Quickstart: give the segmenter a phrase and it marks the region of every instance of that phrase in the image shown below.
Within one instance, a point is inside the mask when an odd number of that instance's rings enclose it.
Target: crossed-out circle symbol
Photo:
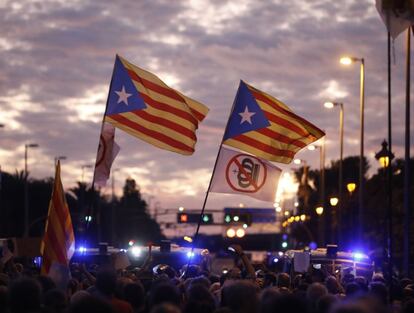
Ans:
[[[267,168],[265,164],[259,159],[253,156],[246,154],[237,154],[229,160],[226,169],[226,180],[228,184],[233,190],[246,193],[254,193],[259,191],[266,181],[267,173]],[[264,173],[259,176],[259,181],[257,182],[254,180],[250,172],[249,174],[240,162],[241,158],[246,158],[256,162],[260,165],[260,169],[262,169]],[[250,190],[246,189],[239,188],[235,185],[230,176],[231,171],[232,172],[231,168],[233,164],[236,165],[237,169],[249,182],[252,187]]]
[[[105,139],[101,133],[100,137],[100,141],[98,149],[98,155],[97,159],[96,166],[97,167],[102,163],[106,154],[107,146]]]

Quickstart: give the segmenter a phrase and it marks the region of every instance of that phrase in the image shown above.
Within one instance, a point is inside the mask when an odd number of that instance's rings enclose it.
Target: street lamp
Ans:
[[[347,187],[347,189],[351,196],[354,191],[355,191],[356,187],[356,183],[350,182],[352,183],[348,183],[346,187]]]
[[[359,210],[358,214],[359,226],[359,237],[360,241],[362,240],[363,216],[363,211],[364,203],[363,199],[364,193],[364,140],[364,96],[365,88],[364,84],[365,78],[365,67],[364,58],[359,58],[346,56],[340,59],[340,63],[344,65],[350,65],[355,62],[361,62],[360,69],[360,153],[359,176]]]
[[[390,162],[394,157],[394,154],[388,150],[388,144],[385,139],[384,140],[382,143],[382,149],[378,152],[375,155],[375,157],[379,162],[382,168],[386,168],[389,166]]]
[[[321,215],[323,214],[324,208],[321,206],[317,207],[315,210],[316,214],[320,216]]]
[[[28,192],[28,161],[27,163],[28,157],[28,152],[29,148],[36,148],[40,146],[36,143],[31,143],[29,144],[25,144],[25,150],[24,159],[25,163],[24,178],[24,237],[28,237],[29,233],[29,211]]]
[[[326,137],[325,136],[321,139],[322,143],[319,145],[310,145],[308,146],[308,150],[313,151],[319,148],[320,152],[320,205],[322,205],[316,209],[321,208],[323,213],[323,208],[325,205],[325,149],[325,141]],[[325,224],[324,217],[320,217],[318,224],[319,238],[319,245],[323,247],[325,240]],[[318,211],[315,212],[319,215],[323,214],[318,214]]]
[[[339,242],[341,238],[341,234],[342,214],[343,186],[343,145],[344,123],[344,110],[343,103],[337,102],[325,102],[324,106],[327,108],[331,108],[338,107],[340,108],[340,152],[339,173],[338,184],[339,197],[338,218],[339,219],[338,232],[339,236],[338,240]]]
[[[340,201],[339,200],[337,197],[331,197],[329,201],[330,201],[331,206],[335,207]]]

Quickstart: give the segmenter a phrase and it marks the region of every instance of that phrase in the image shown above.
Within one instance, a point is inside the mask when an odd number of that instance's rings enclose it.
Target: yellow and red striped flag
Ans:
[[[290,163],[298,151],[308,145],[317,140],[326,134],[317,127],[294,113],[284,104],[275,98],[241,81],[236,97],[233,109],[230,115],[223,141],[223,144],[242,150],[264,159],[282,163]]]
[[[48,215],[46,223],[44,236],[41,243],[42,266],[41,271],[42,274],[48,274],[50,269],[54,263],[67,266],[75,250],[75,241],[73,228],[69,209],[66,200],[60,176],[60,161],[57,161],[54,184],[48,211]]]
[[[132,64],[117,54],[108,98],[108,102],[105,117],[105,121],[110,123],[115,127],[119,128],[128,133],[160,148],[186,155],[192,154],[197,140],[195,133],[199,123],[204,119],[208,112],[208,108],[202,104],[169,87],[155,75]]]

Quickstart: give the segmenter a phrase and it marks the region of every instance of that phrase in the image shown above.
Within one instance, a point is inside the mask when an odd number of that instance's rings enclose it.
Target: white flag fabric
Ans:
[[[376,0],[376,7],[383,21],[391,35],[393,39],[397,38],[400,33],[401,33],[409,27],[414,24],[414,0],[395,1],[387,0]]]
[[[222,147],[220,153],[216,168],[213,177],[211,187],[209,191],[219,193],[242,194],[264,201],[274,202],[278,183],[282,170],[276,166],[267,161],[245,153],[236,151]]]
[[[115,133],[115,128],[111,124],[105,123],[100,136],[100,140],[95,167],[94,178],[94,185],[100,187],[105,186],[108,179],[109,179],[111,166],[120,149],[119,145],[114,141]]]

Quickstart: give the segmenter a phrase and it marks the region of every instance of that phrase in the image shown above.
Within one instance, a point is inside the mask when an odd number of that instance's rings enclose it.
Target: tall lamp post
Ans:
[[[36,148],[40,146],[36,143],[31,143],[29,144],[25,144],[25,150],[24,159],[25,163],[24,178],[24,237],[28,237],[29,235],[29,211],[28,192],[28,161],[27,163],[28,157],[28,152],[29,148]]]
[[[319,145],[308,145],[308,149],[312,151],[319,147],[320,153],[320,205],[315,212],[320,216],[318,226],[319,238],[319,242],[320,246],[323,246],[325,241],[325,223],[324,216],[321,217],[322,213],[317,213],[324,209],[326,203],[325,202],[325,135],[321,140],[322,143]]]
[[[360,62],[360,153],[359,176],[359,206],[358,217],[359,223],[358,232],[359,241],[362,242],[363,227],[364,207],[364,112],[365,74],[365,65],[364,58],[350,57],[342,57],[339,62],[344,65],[349,65],[356,62]]]
[[[344,108],[343,103],[335,102],[325,102],[324,106],[329,109],[336,107],[340,107],[340,158],[339,167],[338,190],[339,195],[338,216],[338,243],[340,244],[342,238],[341,234],[342,234],[341,230],[342,224],[342,217],[343,187],[343,145],[344,123]]]
[[[393,233],[392,224],[392,208],[389,204],[386,211],[387,229],[387,235],[384,241],[388,251],[387,255],[388,259],[388,273],[390,284],[392,290],[392,270],[393,260],[392,249],[393,245],[392,240]],[[385,169],[389,166],[391,162],[395,155],[388,149],[388,144],[385,139],[382,143],[382,149],[374,155],[379,162],[384,171],[384,177],[385,175]],[[386,193],[388,198],[390,196],[389,193]],[[386,202],[391,204],[391,200]],[[388,187],[391,188],[391,186]]]

